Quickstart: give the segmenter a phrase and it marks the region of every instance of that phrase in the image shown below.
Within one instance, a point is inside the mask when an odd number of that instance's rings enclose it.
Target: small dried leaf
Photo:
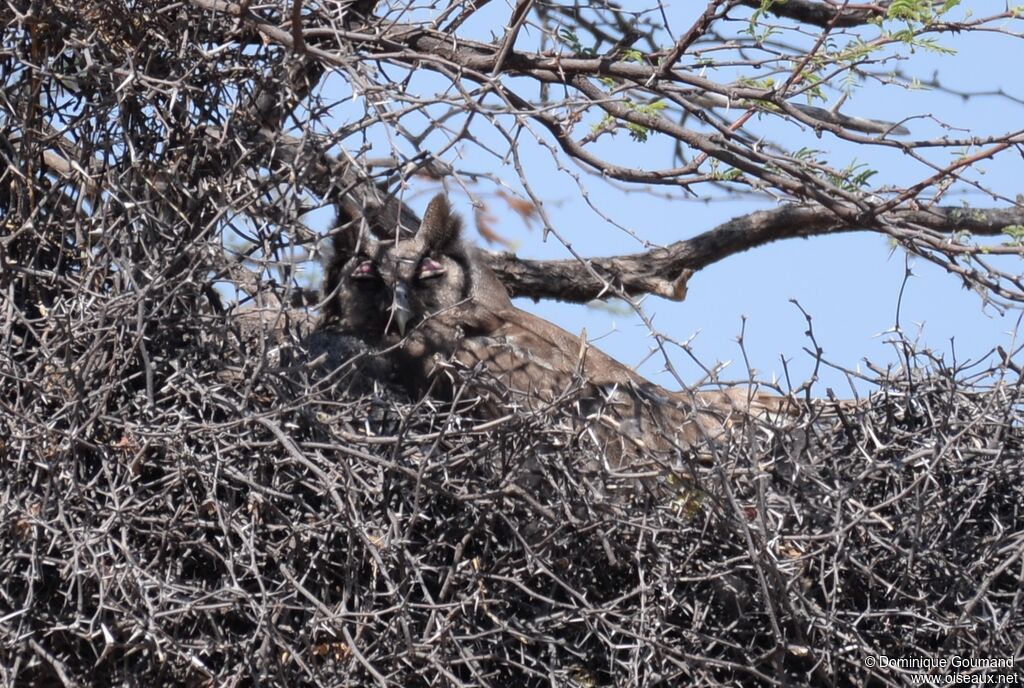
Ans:
[[[515,243],[502,235],[494,229],[493,224],[498,219],[488,213],[485,206],[474,208],[474,217],[476,226],[479,233],[488,243],[501,245],[511,249],[515,249]]]

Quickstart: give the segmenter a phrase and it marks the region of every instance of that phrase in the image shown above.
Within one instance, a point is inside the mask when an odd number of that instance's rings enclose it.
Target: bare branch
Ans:
[[[784,206],[773,210],[760,211],[736,218],[713,229],[662,248],[631,255],[591,258],[586,266],[575,260],[523,260],[509,254],[489,254],[489,261],[513,295],[535,298],[557,298],[564,301],[582,303],[623,292],[631,295],[654,294],[668,299],[681,300],[685,297],[685,283],[694,272],[734,255],[775,241],[857,231],[872,231],[888,233],[882,225],[872,226],[841,222],[826,207]],[[1024,209],[973,209],[969,211],[953,206],[926,210],[894,212],[888,219],[902,226],[916,226],[948,235],[951,251],[969,251],[955,243],[952,235],[965,232],[980,236],[1001,236],[1007,227],[1024,224]],[[974,254],[995,254],[999,247],[973,250]],[[1006,253],[1019,254],[1019,247],[1007,246]]]
[[[871,19],[885,16],[885,6],[878,4],[862,4],[845,2],[840,5],[812,0],[787,0],[783,2],[768,2],[766,11],[778,16],[793,19],[805,24],[822,27],[828,26],[847,27],[857,26],[868,23]],[[759,0],[741,0],[742,4],[760,10],[764,4]]]

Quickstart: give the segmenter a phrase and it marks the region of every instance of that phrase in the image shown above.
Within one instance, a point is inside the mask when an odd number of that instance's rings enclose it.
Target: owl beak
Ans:
[[[412,311],[409,303],[408,288],[404,283],[398,283],[394,290],[394,296],[393,303],[391,307],[392,319],[396,325],[401,336],[405,335],[407,325],[412,316]]]

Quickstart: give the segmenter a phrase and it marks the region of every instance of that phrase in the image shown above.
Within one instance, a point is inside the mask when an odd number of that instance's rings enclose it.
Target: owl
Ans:
[[[461,239],[462,223],[443,194],[432,199],[414,236],[383,241],[355,228],[335,234],[332,255],[325,268],[323,326],[360,337],[371,349],[391,351],[397,376],[412,394],[451,396],[457,385],[471,373],[487,414],[504,415],[517,408],[539,413],[569,408],[579,434],[595,442],[614,467],[638,457],[677,452],[724,433],[733,417],[747,411],[778,410],[783,399],[740,388],[727,392],[671,392],[649,381],[580,338],[550,322],[515,307],[502,284],[475,249]]]

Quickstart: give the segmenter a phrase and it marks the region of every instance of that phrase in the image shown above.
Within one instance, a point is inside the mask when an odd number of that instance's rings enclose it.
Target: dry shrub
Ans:
[[[717,447],[714,465],[677,457],[677,477],[652,482],[614,475],[559,416],[516,413],[495,425],[475,418],[468,392],[460,408],[429,399],[417,401],[367,378],[365,353],[328,376],[299,346],[309,325],[299,317],[263,330],[264,317],[156,318],[137,336],[135,314],[151,296],[142,291],[63,301],[33,322],[8,317],[3,336],[32,341],[4,353],[2,386],[3,550],[0,554],[0,661],[5,683],[250,685],[625,685],[817,682],[900,684],[907,678],[892,669],[866,667],[865,657],[1013,656],[1020,633],[1022,461],[1021,394],[1018,376],[1004,368],[975,372],[912,365],[874,380],[878,389],[857,410],[815,409],[780,426],[756,421]]]

